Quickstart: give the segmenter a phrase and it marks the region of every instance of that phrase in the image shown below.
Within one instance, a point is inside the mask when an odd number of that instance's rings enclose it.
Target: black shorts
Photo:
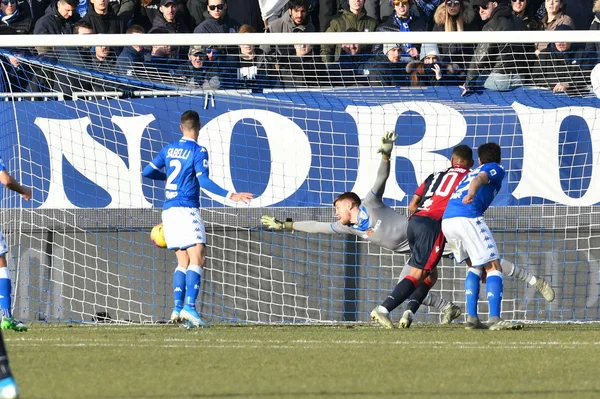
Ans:
[[[411,253],[411,257],[408,262],[410,266],[427,271],[430,271],[436,267],[442,256],[445,244],[445,238],[441,230],[441,220],[436,220],[432,218],[424,216],[413,216],[408,223],[408,240]]]

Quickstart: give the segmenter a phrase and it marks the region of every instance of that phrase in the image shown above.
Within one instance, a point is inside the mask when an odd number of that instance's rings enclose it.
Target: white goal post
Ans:
[[[370,310],[382,301],[393,287],[408,257],[377,247],[355,237],[271,231],[260,226],[261,215],[333,223],[332,200],[343,191],[354,191],[364,197],[373,184],[379,158],[376,152],[383,132],[394,129],[399,135],[392,158],[392,168],[384,198],[403,214],[415,189],[431,173],[447,167],[452,147],[464,143],[474,148],[487,141],[499,142],[507,175],[503,187],[486,216],[503,256],[522,268],[547,279],[556,290],[556,300],[548,304],[532,286],[506,277],[502,315],[505,319],[538,322],[594,321],[600,317],[600,122],[596,122],[600,101],[591,90],[593,59],[588,59],[578,92],[554,92],[538,79],[547,69],[536,69],[536,54],[515,53],[515,57],[527,56],[523,84],[504,92],[480,87],[464,97],[461,88],[470,63],[457,75],[438,53],[445,80],[416,83],[405,63],[397,70],[401,77],[390,85],[373,77],[383,69],[368,53],[360,66],[346,66],[343,58],[325,64],[313,80],[297,80],[299,73],[289,61],[293,54],[264,54],[264,63],[254,69],[236,62],[237,45],[271,46],[360,44],[370,49],[372,44],[386,44],[477,43],[600,42],[599,32],[484,32],[241,34],[6,36],[0,54],[3,91],[0,103],[0,153],[10,173],[35,190],[32,202],[22,202],[16,194],[3,191],[0,225],[9,243],[7,258],[13,284],[14,317],[28,321],[116,322],[153,323],[164,321],[171,313],[174,255],[151,244],[149,230],[159,222],[165,187],[142,177],[141,170],[163,146],[179,136],[179,117],[187,108],[199,111],[203,125],[199,141],[208,149],[211,178],[225,189],[254,192],[256,198],[247,206],[236,205],[204,191],[201,200],[208,238],[208,258],[198,308],[208,321],[281,323],[334,322],[368,322]],[[146,48],[170,45],[181,57],[174,68],[148,70],[142,61],[130,75],[93,66],[86,59],[62,58],[72,50],[94,58],[94,48],[103,46],[119,51],[133,45]],[[435,293],[464,306],[464,267],[443,258]],[[217,79],[194,80],[178,70],[196,54],[205,55],[209,47],[221,49],[222,60],[213,71]],[[416,320],[438,322],[440,310],[422,307]],[[310,65],[323,62],[317,53]]]

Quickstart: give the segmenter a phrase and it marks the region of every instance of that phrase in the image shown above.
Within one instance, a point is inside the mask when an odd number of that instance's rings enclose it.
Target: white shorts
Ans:
[[[469,257],[473,267],[480,267],[484,266],[489,262],[500,258],[496,244],[490,230],[482,217],[475,218],[457,217],[442,220],[442,230],[455,258],[456,262],[460,263]]]
[[[1,229],[0,230],[0,256],[4,255],[8,252],[8,248],[5,237]]]
[[[185,249],[193,246],[198,243],[202,244],[206,244],[206,236],[204,222],[200,215],[200,210],[197,208],[177,207],[173,207],[162,211],[163,230],[168,249],[172,250]]]

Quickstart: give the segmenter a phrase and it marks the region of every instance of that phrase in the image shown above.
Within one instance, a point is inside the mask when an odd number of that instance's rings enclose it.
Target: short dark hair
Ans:
[[[73,32],[76,34],[78,34],[80,29],[82,28],[84,29],[88,29],[95,33],[92,25],[86,21],[84,20],[79,20],[73,27]]]
[[[200,126],[200,120],[199,115],[196,111],[192,110],[186,110],[181,116],[181,125],[188,129],[192,129],[199,128]]]
[[[464,161],[469,161],[467,162],[473,161],[473,152],[471,148],[469,146],[465,145],[458,145],[453,149],[452,154],[452,155],[457,157],[463,160]]]
[[[145,33],[145,29],[140,25],[134,24],[135,25],[131,25],[126,31],[126,34],[132,34],[136,33],[139,34],[143,34]]]
[[[492,162],[501,163],[501,149],[498,144],[493,142],[489,142],[479,146],[477,151],[481,164],[484,164]]]
[[[337,196],[333,203],[334,207],[336,205],[338,201],[347,200],[351,201],[351,203],[357,207],[361,205],[361,200],[359,196],[356,193],[352,192],[346,192]]]
[[[301,7],[303,7],[308,11],[310,5],[308,0],[289,0],[287,4],[287,8],[291,10]]]
[[[72,7],[77,8],[79,4],[79,1],[77,0],[58,0],[69,5]]]

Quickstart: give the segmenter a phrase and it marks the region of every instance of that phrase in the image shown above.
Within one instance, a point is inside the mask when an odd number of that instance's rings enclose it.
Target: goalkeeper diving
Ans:
[[[383,195],[391,166],[390,160],[394,143],[398,136],[393,131],[385,133],[381,140],[381,145],[378,152],[382,154],[381,161],[373,187],[363,200],[355,192],[346,192],[340,195],[334,200],[335,215],[339,221],[333,223],[310,221],[280,221],[268,215],[262,216],[262,224],[269,228],[276,230],[290,230],[311,233],[334,234],[352,234],[383,248],[396,252],[406,254],[410,252],[407,232],[409,217],[399,213],[383,202]],[[461,308],[430,291],[421,302],[427,306],[439,309],[443,313],[442,324],[448,324],[461,315]],[[528,282],[536,287],[548,301],[552,301],[554,297],[554,291],[546,281],[518,268],[508,261],[503,260],[506,264],[510,263],[511,267],[503,268],[505,274],[515,277]],[[437,268],[434,268],[423,283],[431,287],[436,283],[438,276]],[[387,314],[386,317],[377,317],[373,319],[386,328],[395,328]],[[400,280],[404,279],[410,272],[411,266],[405,265],[400,276]],[[417,209],[409,207],[409,211],[413,212]],[[531,283],[532,279],[536,284]]]

